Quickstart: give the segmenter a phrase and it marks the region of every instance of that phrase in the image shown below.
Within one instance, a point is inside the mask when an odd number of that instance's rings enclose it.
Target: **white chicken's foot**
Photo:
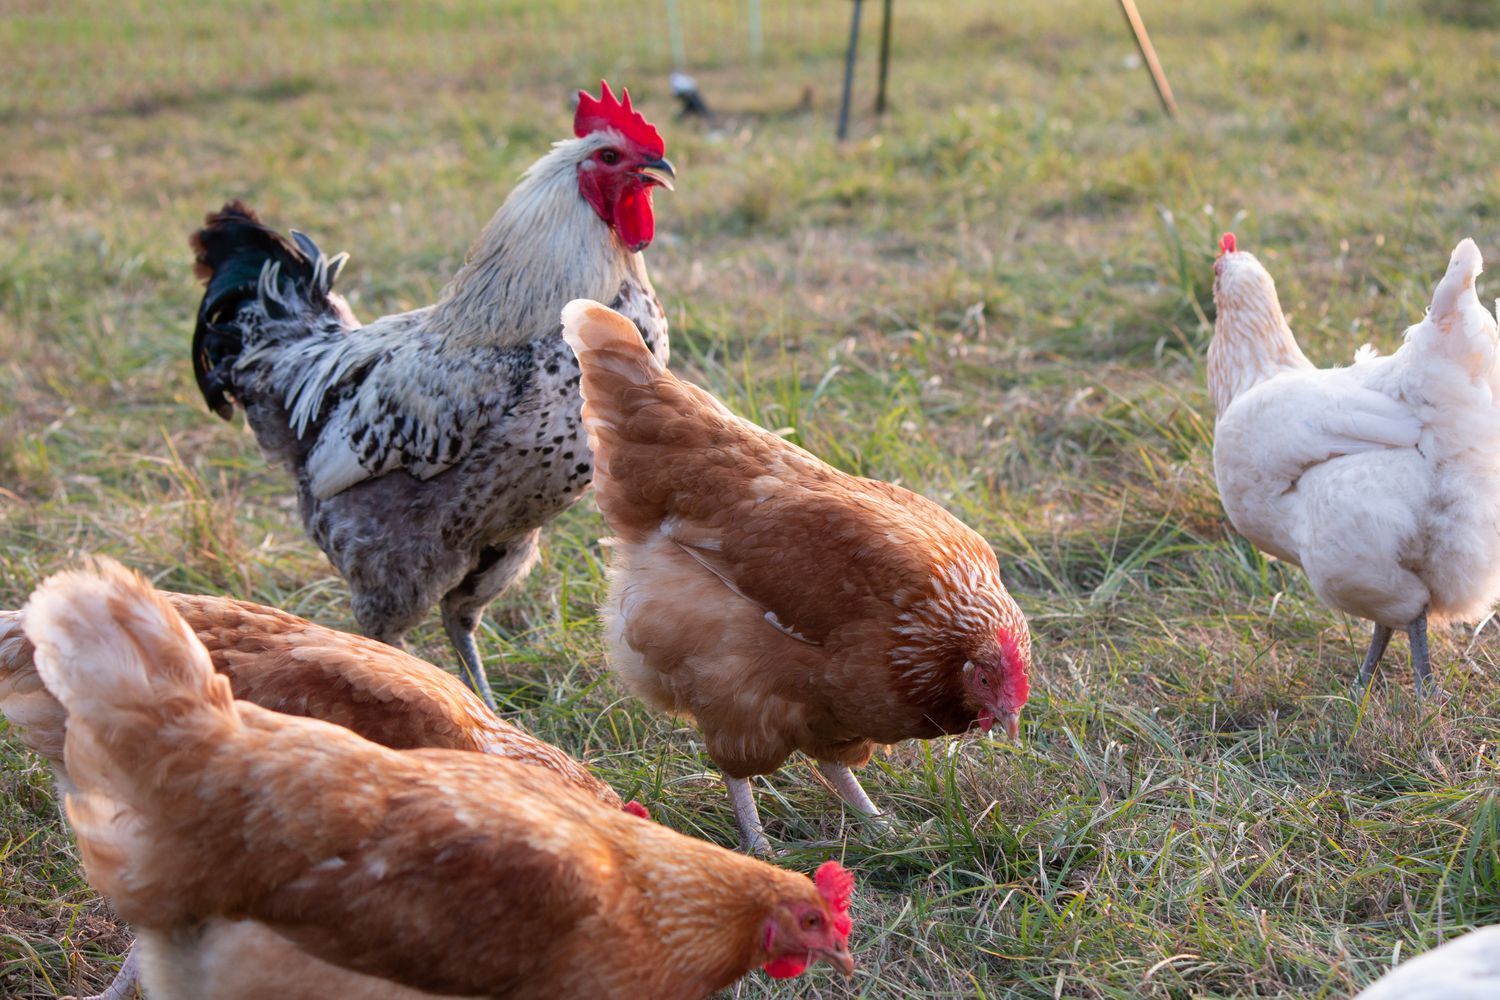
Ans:
[[[465,623],[460,616],[451,614],[444,608],[443,623],[460,661],[462,679],[485,703],[492,710],[496,710],[496,702],[482,665],[473,630],[465,628]]]
[[[868,818],[871,825],[882,834],[890,834],[894,829],[892,822],[872,801],[848,765],[820,760],[816,762],[818,769],[842,801]]]
[[[134,943],[133,942],[118,972],[108,987],[101,994],[81,999],[84,1000],[133,1000],[137,997],[138,965]]]
[[[775,855],[772,846],[765,834],[754,799],[752,787],[748,778],[733,778],[725,774],[724,779],[741,837],[741,849],[747,854],[768,857]]]
[[[1394,629],[1375,622],[1370,644],[1357,681],[1361,689],[1367,688],[1372,681],[1374,672],[1386,651],[1390,639]]]
[[[1407,628],[1410,644],[1410,653],[1416,692],[1419,698],[1434,696],[1438,689],[1431,679],[1430,658],[1427,629],[1427,613],[1425,609]]]

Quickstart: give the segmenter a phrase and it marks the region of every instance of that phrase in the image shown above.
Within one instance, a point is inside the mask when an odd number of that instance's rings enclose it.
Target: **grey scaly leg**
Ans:
[[[496,702],[482,664],[473,632],[477,629],[477,617],[452,613],[445,605],[442,615],[443,625],[460,659],[462,679],[485,703],[492,710],[496,710]]]
[[[754,801],[753,792],[748,778],[733,778],[725,774],[724,779],[741,837],[741,849],[748,855],[772,856],[774,852],[764,830]]]
[[[1415,687],[1418,697],[1428,697],[1437,693],[1437,689],[1431,678],[1430,661],[1427,628],[1427,614],[1426,609],[1407,627],[1410,643],[1410,652],[1415,681]]]
[[[1360,688],[1366,688],[1370,684],[1374,672],[1386,650],[1394,630],[1389,627],[1375,622],[1370,644],[1358,678],[1358,684]]]

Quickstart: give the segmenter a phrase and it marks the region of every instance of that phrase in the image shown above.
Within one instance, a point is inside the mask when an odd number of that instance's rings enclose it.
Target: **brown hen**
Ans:
[[[962,732],[977,720],[987,729],[998,720],[1013,738],[1028,691],[1030,640],[1026,620],[1002,584],[994,554],[985,540],[936,504],[899,486],[843,474],[805,451],[729,412],[710,394],[673,376],[652,354],[628,319],[597,303],[580,299],[564,309],[564,335],[581,361],[584,423],[596,458],[595,487],[599,505],[618,539],[605,615],[612,666],[635,693],[655,707],[697,720],[710,755],[723,770],[746,848],[768,850],[747,778],[773,771],[796,749],[813,757],[840,797],[862,813],[879,815],[849,768],[866,764],[874,745]]]
[[[217,1000],[265,997],[264,978],[274,971],[278,997],[443,995],[543,1000],[698,1000],[760,965],[772,976],[795,976],[820,959],[852,972],[847,944],[852,876],[830,861],[810,880],[611,809],[548,770],[486,755],[435,749],[392,751],[322,721],[285,716],[233,698],[230,685],[168,600],[114,563],[92,571],[60,574],[39,587],[23,614],[39,674],[69,712],[65,764],[76,785],[66,799],[89,879],[139,929],[145,985],[156,1000],[203,996],[208,982]],[[298,967],[310,970],[305,983],[287,975]]]
[[[214,668],[230,680],[235,697],[278,712],[323,720],[352,730],[367,739],[395,749],[430,747],[488,753],[549,769],[608,806],[621,807],[619,795],[566,752],[497,717],[459,680],[434,666],[382,642],[320,626],[275,608],[222,597],[165,593],[163,597],[180,613],[209,652]],[[64,765],[65,708],[44,685],[34,666],[32,645],[22,632],[20,612],[0,612],[0,711],[21,741],[51,763],[64,794],[74,787]],[[234,950],[258,946],[261,935],[248,928],[224,926],[205,934],[201,948]],[[133,951],[106,992],[88,1000],[121,1000],[133,996],[138,969]],[[315,971],[288,972],[293,978],[316,979]],[[631,802],[626,809],[644,816],[644,808]]]

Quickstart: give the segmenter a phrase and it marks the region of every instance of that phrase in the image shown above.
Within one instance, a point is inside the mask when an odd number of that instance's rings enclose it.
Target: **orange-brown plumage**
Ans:
[[[468,688],[450,674],[383,642],[323,627],[278,609],[223,597],[165,593],[169,601],[209,651],[215,670],[229,678],[235,698],[281,713],[315,718],[348,728],[367,739],[395,749],[429,747],[490,753],[551,769],[606,804],[620,806],[620,797],[568,753],[495,716]],[[31,646],[21,632],[18,612],[0,612],[0,709],[24,742],[56,766],[61,766],[65,711],[35,675]]]
[[[193,994],[178,972],[212,961],[220,981],[241,982],[252,974],[236,963],[265,963],[280,939],[286,962],[314,963],[325,991],[330,970],[346,970],[434,994],[556,999],[703,998],[759,964],[786,975],[821,957],[848,971],[847,885],[837,871],[819,883],[684,836],[606,805],[547,770],[488,755],[437,749],[391,751],[328,723],[278,714],[233,698],[226,676],[214,674],[204,649],[166,600],[119,566],[102,565],[96,572],[61,574],[40,587],[24,613],[40,674],[70,712],[65,762],[77,785],[67,801],[90,879],[140,931],[146,986],[169,1000]],[[201,940],[226,934],[242,918],[273,931],[205,955]]]
[[[771,771],[796,749],[834,767],[864,764],[876,744],[964,731],[975,721],[1002,719],[1011,731],[1027,693],[1030,641],[1025,619],[1002,585],[994,555],[984,540],[936,504],[898,486],[844,474],[790,443],[734,415],[708,393],[671,375],[646,349],[628,320],[598,304],[579,301],[564,310],[564,333],[582,363],[583,414],[596,460],[595,486],[597,501],[619,539],[606,614],[613,665],[630,687],[650,704],[697,720],[713,758],[733,780]]]

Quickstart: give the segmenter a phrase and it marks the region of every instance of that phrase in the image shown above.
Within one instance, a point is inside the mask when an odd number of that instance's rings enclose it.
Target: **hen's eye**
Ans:
[[[616,151],[612,149],[604,149],[599,156],[600,160],[607,165],[613,165],[619,162],[620,158],[620,154]]]
[[[980,674],[979,679],[979,683],[984,687],[988,688],[990,685],[990,681],[987,675]]]
[[[804,929],[809,931],[817,929],[822,923],[821,917],[815,914],[809,914],[803,918],[802,924]]]

